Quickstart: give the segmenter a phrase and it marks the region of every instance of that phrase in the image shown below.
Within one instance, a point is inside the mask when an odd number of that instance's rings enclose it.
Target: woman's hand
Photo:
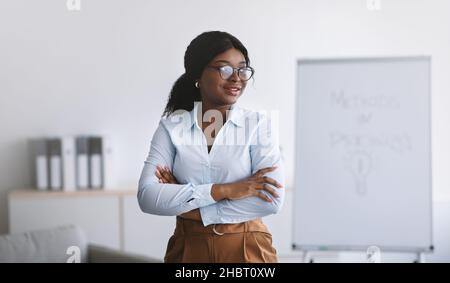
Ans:
[[[219,201],[223,199],[236,200],[248,197],[256,196],[267,202],[272,202],[272,199],[266,195],[261,191],[265,191],[273,196],[278,198],[279,196],[274,188],[269,185],[272,185],[277,188],[281,188],[283,186],[275,180],[269,177],[263,175],[267,174],[266,173],[274,171],[277,167],[273,166],[261,169],[256,172],[251,176],[241,181],[236,182],[232,183],[222,184],[215,184],[213,185],[211,194],[214,200]]]
[[[162,166],[158,165],[156,169],[156,170],[155,174],[158,179],[160,183],[169,184],[179,184],[179,183],[173,175],[170,170],[167,166]]]
[[[169,184],[179,184],[175,177],[173,175],[169,168],[166,166],[159,166],[158,164],[155,174],[157,177],[160,183]],[[179,216],[185,219],[188,219],[197,221],[201,221],[200,209],[194,209],[192,210],[187,212],[180,215]]]

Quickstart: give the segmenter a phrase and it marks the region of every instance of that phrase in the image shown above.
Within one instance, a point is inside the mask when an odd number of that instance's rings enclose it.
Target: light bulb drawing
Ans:
[[[372,168],[372,160],[371,156],[367,152],[361,151],[356,151],[351,153],[347,159],[347,166],[353,177],[355,182],[356,193],[360,195],[367,195],[367,178]]]

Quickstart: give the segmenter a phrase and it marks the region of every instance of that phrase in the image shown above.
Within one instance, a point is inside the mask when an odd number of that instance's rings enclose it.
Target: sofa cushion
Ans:
[[[88,253],[87,248],[88,246],[86,236],[81,228],[72,225],[28,232],[18,234],[0,235],[0,262],[58,262],[62,263],[68,261],[68,259],[74,259],[79,251],[79,257],[81,262],[86,262]]]

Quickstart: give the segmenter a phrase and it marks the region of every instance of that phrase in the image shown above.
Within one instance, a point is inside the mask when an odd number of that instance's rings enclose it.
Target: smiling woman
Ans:
[[[175,231],[168,244],[165,258],[165,262],[277,262],[276,252],[272,245],[272,236],[260,218],[278,212],[284,200],[284,174],[277,139],[272,136],[270,118],[257,112],[238,107],[236,103],[244,91],[248,80],[252,78],[255,71],[251,68],[247,50],[237,38],[225,32],[214,31],[202,33],[191,42],[186,51],[184,59],[185,73],[175,82],[162,118],[152,140],[149,154],[145,162],[139,183],[138,200],[142,211],[151,214],[177,216]],[[245,133],[237,138],[235,132]]]

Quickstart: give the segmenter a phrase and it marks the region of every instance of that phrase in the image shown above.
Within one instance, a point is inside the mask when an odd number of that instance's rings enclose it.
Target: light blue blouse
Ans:
[[[166,118],[161,119],[152,139],[149,153],[144,165],[139,182],[138,199],[141,210],[146,213],[161,215],[179,215],[199,207],[204,226],[222,223],[240,223],[276,213],[281,209],[284,200],[284,172],[277,138],[273,130],[269,116],[262,113],[241,108],[234,104],[228,112],[227,120],[217,134],[209,154],[206,138],[197,120],[197,111],[201,111],[201,103],[197,102],[192,111],[178,111]],[[235,182],[248,177],[260,169],[276,165],[277,169],[266,174],[280,183],[283,188],[274,188],[280,197],[276,198],[264,191],[273,201],[268,203],[257,197],[249,197],[238,200],[224,200],[217,202],[211,197],[211,188],[213,184],[217,184]],[[155,174],[157,165],[168,166],[180,184],[160,184]]]

